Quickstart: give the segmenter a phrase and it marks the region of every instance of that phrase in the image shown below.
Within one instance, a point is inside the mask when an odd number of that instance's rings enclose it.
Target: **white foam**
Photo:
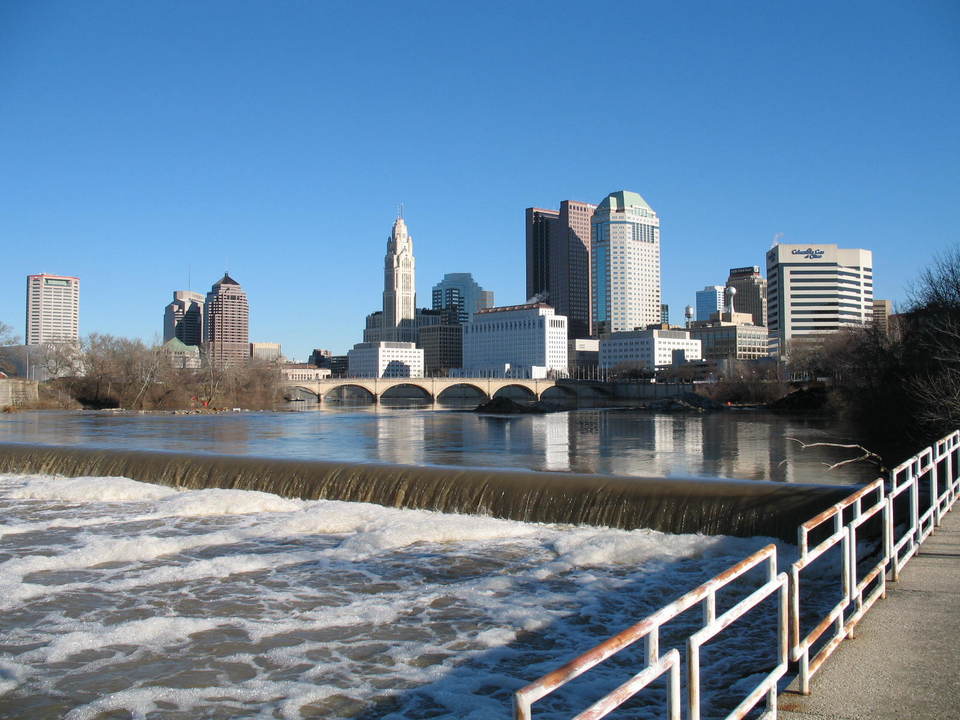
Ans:
[[[8,660],[0,659],[0,696],[1,696],[13,690],[21,685],[30,673],[30,668],[26,665]]]
[[[207,516],[260,513],[296,512],[304,507],[304,501],[287,499],[266,492],[222,489],[204,489],[178,493],[172,496],[165,496],[157,505],[156,516]]]
[[[50,491],[58,478],[0,478],[0,497],[12,511],[3,548],[13,557],[0,565],[0,607],[15,611],[0,614],[8,654],[0,666],[0,685],[10,698],[82,694],[67,718],[82,720],[121,710],[138,719],[178,709],[182,715],[297,718],[310,713],[343,718],[359,707],[383,707],[385,717],[408,719],[437,716],[492,720],[508,714],[508,693],[599,641],[596,628],[621,629],[765,543],[760,540],[667,535],[651,531],[556,526],[330,501],[296,501],[262,493],[230,490],[172,491],[155,498],[105,502],[101,496],[68,506]],[[107,694],[98,690],[98,676],[128,677],[128,687]],[[204,688],[165,687],[184,683],[179,665],[197,670]],[[36,496],[21,504],[13,492],[29,486]],[[15,614],[19,620],[7,631],[2,622]],[[502,688],[499,697],[490,696],[490,687]]]
[[[154,500],[177,494],[176,489],[137,481],[121,477],[81,477],[67,478],[55,476],[21,476],[22,480],[19,484],[5,483],[4,495],[8,498],[59,501],[72,503],[101,502],[120,502]],[[4,479],[15,477],[7,475]]]
[[[220,624],[221,620],[178,617],[156,617],[97,628],[95,631],[81,631],[71,632],[58,638],[45,648],[27,654],[23,656],[32,659],[41,656],[45,662],[59,662],[84,651],[118,645],[162,647],[184,642],[190,635],[215,628]]]

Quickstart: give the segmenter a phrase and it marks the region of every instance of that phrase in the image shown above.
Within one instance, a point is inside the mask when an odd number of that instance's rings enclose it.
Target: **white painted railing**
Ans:
[[[532,720],[532,704],[639,640],[646,640],[645,666],[629,680],[575,716],[572,720],[593,720],[604,717],[665,673],[669,673],[667,705],[670,720],[681,720],[680,654],[676,648],[662,655],[659,650],[661,626],[697,604],[703,604],[703,625],[686,639],[687,720],[701,718],[699,648],[769,596],[778,593],[780,602],[777,619],[778,663],[726,719],[742,718],[766,696],[766,706],[760,720],[776,720],[777,683],[787,670],[789,628],[789,659],[798,664],[800,692],[809,694],[811,678],[846,637],[852,637],[857,623],[877,600],[886,596],[887,572],[897,582],[901,570],[960,497],[960,431],[955,431],[891,470],[888,484],[879,478],[798,527],[798,559],[791,565],[789,578],[784,572],[777,575],[775,545],[767,546],[642,620],[559,668],[517,691],[514,697],[514,720]],[[839,548],[839,601],[820,618],[804,618],[800,589],[802,571],[824,557],[835,548]],[[768,577],[762,585],[721,615],[716,616],[716,594],[718,590],[764,562]],[[874,547],[858,542],[861,526],[871,521],[880,524],[880,544]],[[801,637],[802,620],[815,623],[811,630]],[[857,550],[861,545],[866,552],[862,559]]]
[[[770,544],[649,616],[639,623],[614,636],[555,671],[524,687],[514,695],[515,720],[530,720],[532,704],[637,641],[646,639],[646,666],[628,681],[577,715],[573,720],[593,720],[604,717],[666,672],[670,672],[668,707],[670,720],[679,720],[681,712],[679,658],[677,648],[660,657],[659,652],[661,626],[698,604],[703,604],[703,625],[687,639],[687,704],[689,720],[700,720],[700,684],[699,661],[700,647],[771,595],[779,593],[777,620],[779,662],[729,717],[741,718],[763,698],[767,697],[767,714],[775,718],[777,682],[787,671],[787,591],[788,579],[785,573],[777,574],[775,545]],[[766,565],[767,577],[763,584],[718,617],[716,613],[716,592],[762,563]]]

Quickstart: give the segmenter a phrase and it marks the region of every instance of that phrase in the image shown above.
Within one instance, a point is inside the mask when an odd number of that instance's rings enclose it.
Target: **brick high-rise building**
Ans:
[[[26,298],[26,320],[25,343],[29,345],[75,341],[79,336],[79,290],[80,282],[78,277],[45,274],[27,275]]]
[[[248,301],[245,290],[226,273],[222,279],[213,285],[211,291],[207,294],[204,320],[206,353],[211,363],[218,365],[240,364],[246,362],[249,356],[249,316]]]
[[[568,318],[568,333],[570,338],[587,337],[593,334],[591,302],[591,219],[596,205],[577,201],[566,200],[561,202],[559,211],[528,207],[525,212],[526,242],[526,293],[531,302],[539,300],[553,306],[557,313]]]

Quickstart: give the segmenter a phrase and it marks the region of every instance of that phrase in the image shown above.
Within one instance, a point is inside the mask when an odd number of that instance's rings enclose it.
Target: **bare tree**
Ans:
[[[13,327],[1,321],[0,322],[0,346],[16,345],[20,343],[20,338],[14,332]]]
[[[960,246],[956,245],[934,257],[933,261],[921,274],[917,282],[908,294],[912,310],[940,311],[955,312],[960,311]]]

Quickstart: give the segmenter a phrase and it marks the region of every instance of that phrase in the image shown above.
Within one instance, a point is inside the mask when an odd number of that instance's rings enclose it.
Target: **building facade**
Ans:
[[[399,326],[403,320],[414,320],[416,303],[415,294],[415,260],[413,252],[413,242],[402,215],[396,219],[387,242],[387,249],[384,262],[384,282],[382,323],[385,330]]]
[[[423,376],[423,351],[412,343],[396,342],[378,342],[376,343],[358,343],[348,352],[349,376],[356,377],[410,378]]]
[[[478,310],[494,307],[494,295],[492,291],[485,290],[475,282],[470,273],[447,273],[440,282],[432,287],[432,304],[433,310],[441,310],[450,309],[455,310],[458,324],[467,324]]]
[[[768,357],[767,336],[767,328],[758,326],[719,321],[701,325],[694,325],[690,330],[691,337],[701,342],[701,360],[754,360]]]
[[[787,356],[791,342],[816,339],[820,335],[835,332],[845,327],[867,324],[873,320],[873,272],[872,252],[864,249],[843,249],[834,244],[803,245],[793,244],[779,244],[767,251],[767,293],[769,344],[771,354],[781,357]]]
[[[201,293],[185,290],[173,291],[173,301],[165,307],[163,339],[165,343],[175,338],[179,340],[186,345],[200,347],[204,341],[203,331],[204,327],[203,322],[205,298]]]
[[[331,370],[328,368],[324,368],[308,363],[300,364],[285,364],[281,366],[281,378],[285,383],[308,382],[316,382],[331,377]]]
[[[220,366],[245,363],[249,356],[249,312],[247,295],[241,286],[225,272],[222,279],[215,283],[205,298],[204,331],[206,354],[210,362]]]
[[[526,255],[526,293],[530,301],[538,300],[549,303],[559,314],[567,317],[569,338],[588,337],[593,333],[591,314],[591,219],[596,206],[585,202],[566,200],[561,202],[559,210],[527,207],[525,215]]]
[[[45,274],[27,275],[26,286],[26,321],[25,344],[34,345],[75,341],[79,338],[79,304],[80,282],[78,277]]]
[[[759,266],[748,266],[737,268],[731,268],[726,284],[726,288],[734,288],[736,292],[737,311],[752,314],[752,325],[764,327],[767,325],[767,280],[761,274]]]
[[[879,331],[885,335],[890,335],[890,317],[892,313],[892,301],[883,299],[875,299],[873,302],[873,310],[872,321]]]
[[[282,360],[282,349],[280,343],[253,342],[249,344],[249,355],[251,359],[269,362],[276,362]]]
[[[423,327],[420,331],[418,345],[424,352],[424,369],[426,376],[447,376],[450,371],[461,368],[463,364],[463,325],[441,324]]]
[[[701,322],[709,321],[712,315],[720,311],[723,307],[724,295],[724,286],[715,285],[711,286],[707,286],[702,290],[696,292],[696,321]]]
[[[567,318],[555,314],[554,309],[545,303],[529,304],[486,309],[476,313],[472,322],[463,327],[463,368],[465,376],[543,378],[552,373],[566,375],[568,364],[568,341]]]
[[[568,356],[569,374],[573,377],[589,377],[589,371],[597,368],[599,363],[599,340],[592,338],[577,338],[568,340]]]
[[[701,360],[701,341],[691,337],[691,333],[683,330],[650,328],[650,329],[627,332],[617,332],[600,337],[599,346],[599,364],[601,368],[607,370],[619,367],[640,368],[651,370],[683,362]]]
[[[201,366],[200,346],[196,345],[188,345],[175,336],[165,342],[162,347],[162,351],[166,357],[170,366],[176,369],[199,369]]]
[[[660,240],[659,217],[639,194],[627,191],[619,191],[610,194],[595,210],[592,217],[592,316],[595,333],[602,334],[630,331],[660,322],[661,316]]]

